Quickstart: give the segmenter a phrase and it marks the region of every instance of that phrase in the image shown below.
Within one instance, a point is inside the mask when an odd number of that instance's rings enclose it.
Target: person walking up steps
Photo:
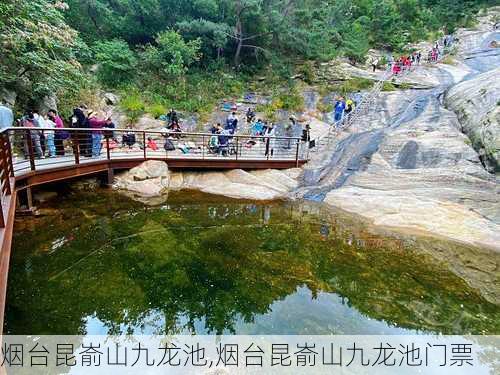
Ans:
[[[335,106],[335,110],[334,119],[336,123],[342,120],[343,114],[346,107],[346,102],[345,104],[344,98],[340,97],[336,102]]]

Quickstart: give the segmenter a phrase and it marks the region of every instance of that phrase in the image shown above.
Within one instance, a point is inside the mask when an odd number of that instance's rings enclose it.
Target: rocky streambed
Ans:
[[[495,173],[498,160],[499,125],[498,118],[499,86],[498,69],[485,72],[473,69],[487,56],[489,62],[500,57],[484,47],[481,53],[475,51],[473,55],[467,55],[467,65],[464,57],[456,56],[452,63],[418,67],[403,80],[415,83],[414,89],[383,92],[364,120],[339,135],[329,148],[314,156],[303,170],[278,171],[172,172],[167,179],[155,176],[151,182],[137,176],[138,170],[129,172],[118,178],[116,186],[121,189],[135,191],[135,195],[157,196],[168,190],[193,189],[234,198],[258,200],[289,199],[315,200],[367,218],[377,225],[412,233],[431,234],[478,246],[500,249],[500,194],[498,177]],[[317,109],[318,95],[309,89],[305,94],[308,106],[301,117],[310,123],[314,133],[320,133],[329,126]],[[490,41],[492,33],[486,29],[483,33],[476,36]],[[471,63],[475,57],[479,63]]]

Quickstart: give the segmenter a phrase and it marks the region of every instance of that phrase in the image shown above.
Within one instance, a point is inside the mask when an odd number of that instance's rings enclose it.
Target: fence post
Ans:
[[[29,157],[31,170],[34,171],[35,171],[35,164],[33,148],[32,140],[31,135],[31,130],[26,130],[26,139]]]
[[[80,157],[79,153],[80,149],[79,144],[79,137],[80,135],[78,131],[74,132],[73,132],[71,136],[73,145],[73,149],[75,160],[75,164],[80,164]]]
[[[236,138],[236,160],[238,160],[239,144],[239,138],[238,136],[234,137]]]
[[[7,133],[4,133],[6,145],[7,145],[8,154],[8,158],[10,173],[8,174],[12,177],[14,177],[14,171],[13,160],[12,149],[9,136],[9,131],[5,132]],[[15,137],[15,132],[14,135]]]
[[[297,139],[296,156],[296,166],[298,169],[299,165],[299,153],[300,143],[300,139]]]
[[[7,153],[6,151],[3,136],[2,138],[1,153],[2,161],[1,159],[2,167],[2,180],[6,181],[5,182],[5,185],[6,195],[11,195],[10,176],[8,169]],[[0,208],[1,210],[1,206],[0,204]]]
[[[5,228],[5,224],[3,212],[3,205],[0,205],[0,228]],[[0,202],[2,200],[1,196],[0,198]]]
[[[206,159],[205,158],[205,137],[206,136],[202,135],[202,160]]]
[[[109,135],[106,133],[105,137],[106,145],[107,160],[109,161],[111,159],[110,154],[110,149],[109,145],[110,147],[109,140]]]
[[[147,132],[143,131],[143,157],[145,161],[147,157],[147,152],[146,137],[146,133]]]

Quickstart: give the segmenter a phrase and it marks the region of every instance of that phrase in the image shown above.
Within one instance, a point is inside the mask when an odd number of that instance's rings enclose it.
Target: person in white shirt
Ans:
[[[54,134],[55,134],[54,130],[44,130],[45,140],[48,151],[49,157],[51,158],[56,157],[56,151],[54,139]],[[43,120],[43,127],[46,128],[50,128],[54,129],[56,126],[56,124],[46,116],[44,118],[40,116]]]

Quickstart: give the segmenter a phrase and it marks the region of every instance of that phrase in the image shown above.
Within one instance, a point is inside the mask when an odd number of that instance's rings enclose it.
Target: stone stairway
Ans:
[[[348,116],[346,116],[341,120],[335,123],[324,133],[315,139],[315,146],[311,151],[312,154],[320,154],[331,145],[341,132],[344,131],[353,126],[361,121],[366,120],[366,116],[369,114],[382,90],[385,82],[391,79],[393,75],[391,70],[387,69],[380,78],[374,85],[370,91],[363,96],[361,100],[357,105],[354,111]]]

